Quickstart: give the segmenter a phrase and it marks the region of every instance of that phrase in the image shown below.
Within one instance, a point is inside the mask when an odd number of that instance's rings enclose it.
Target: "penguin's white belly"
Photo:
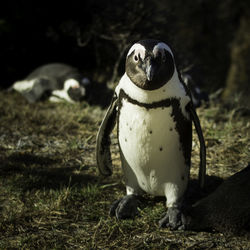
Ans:
[[[176,130],[176,123],[172,114],[172,107],[164,107],[148,109],[128,102],[126,99],[123,99],[120,111],[119,122],[119,143],[122,154],[126,162],[123,162],[123,167],[125,168],[129,166],[134,174],[141,189],[150,194],[162,196],[166,195],[166,188],[170,185],[175,185],[180,193],[183,193],[186,187],[188,177],[189,167],[186,166],[179,135]],[[129,180],[130,176],[125,177]]]

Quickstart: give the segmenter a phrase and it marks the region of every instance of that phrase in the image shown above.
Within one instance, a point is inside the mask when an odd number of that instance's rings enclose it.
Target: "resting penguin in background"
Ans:
[[[97,137],[97,163],[100,173],[105,176],[112,175],[110,147],[110,134],[117,120],[118,137],[122,166],[125,177],[127,195],[114,203],[111,207],[110,214],[115,215],[118,219],[133,218],[137,212],[137,197],[145,192],[153,196],[166,196],[167,213],[159,222],[159,226],[168,226],[174,229],[185,229],[185,219],[182,213],[182,203],[189,179],[191,159],[192,137],[192,121],[194,122],[200,141],[200,151],[201,163],[199,173],[200,186],[203,187],[205,176],[205,145],[199,121],[192,103],[187,87],[182,83],[176,67],[173,54],[169,46],[162,42],[155,40],[142,40],[133,45],[128,52],[126,60],[126,71],[115,90],[111,104],[101,124]]]
[[[44,65],[36,69],[28,75],[25,79],[21,81],[15,82],[11,88],[19,92],[31,103],[33,103],[40,100],[44,95],[49,93],[50,97],[50,101],[58,102],[59,101],[65,100],[69,102],[73,102],[82,100],[86,95],[86,89],[90,83],[89,79],[82,76],[77,69],[68,65],[59,63],[54,63],[50,64]]]
[[[189,89],[191,94],[193,104],[195,108],[197,108],[199,107],[204,103],[208,104],[209,102],[209,98],[208,94],[204,91],[203,92],[195,82],[190,74],[186,73],[182,73],[181,76],[183,80],[183,81]]]

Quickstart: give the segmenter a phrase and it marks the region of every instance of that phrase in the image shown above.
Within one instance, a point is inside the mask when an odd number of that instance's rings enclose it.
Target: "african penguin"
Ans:
[[[122,219],[134,217],[137,213],[137,196],[146,193],[156,196],[165,196],[168,209],[165,217],[159,221],[159,226],[168,226],[174,229],[180,229],[185,227],[185,220],[181,210],[183,197],[186,190],[189,178],[192,141],[192,121],[193,119],[201,144],[200,150],[201,162],[199,175],[201,187],[204,185],[205,169],[205,145],[198,118],[195,111],[187,88],[181,81],[175,63],[173,52],[166,43],[155,40],[143,40],[134,44],[128,52],[126,59],[126,71],[116,88],[111,104],[100,126],[97,137],[96,157],[99,170],[102,175],[111,175],[110,134],[117,120],[118,140],[123,171],[125,176],[126,190],[127,195],[113,204],[110,210],[110,214]]]
[[[201,106],[204,102],[207,106],[209,102],[209,97],[207,93],[200,88],[195,82],[190,74],[186,73],[181,73],[181,78],[182,76],[183,81],[189,89],[191,94],[193,104],[195,108],[197,108]]]
[[[21,81],[15,82],[11,88],[19,92],[31,103],[38,101],[46,94],[50,95],[49,100],[55,102],[65,100],[69,102],[74,102],[82,100],[86,95],[86,90],[90,82],[88,78],[82,76],[82,74],[75,68],[69,65],[60,63],[50,63],[37,68],[29,74],[26,78]]]

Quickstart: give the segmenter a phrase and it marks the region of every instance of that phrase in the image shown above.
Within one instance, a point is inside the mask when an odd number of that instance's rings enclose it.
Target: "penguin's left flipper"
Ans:
[[[120,199],[116,201],[111,205],[110,212],[109,211],[110,216],[116,216],[116,218],[120,220],[123,219],[132,219],[138,214],[138,210],[139,202],[137,198],[134,194],[129,194],[131,195],[127,195]]]
[[[110,143],[111,145],[110,135],[115,125],[117,113],[116,106],[117,108],[117,97],[115,93],[110,104],[110,105],[102,122],[97,135],[96,146],[96,159],[98,168],[100,173],[105,176],[110,176],[112,173],[112,162],[110,150]]]
[[[197,132],[200,144],[200,159],[199,178],[199,184],[201,188],[204,188],[205,183],[206,169],[206,148],[204,139],[199,119],[197,115],[194,107],[192,103],[189,103],[186,108],[189,113],[191,118],[194,123],[196,131]]]
[[[185,229],[187,224],[186,219],[184,215],[178,207],[169,207],[167,212],[165,216],[159,221],[159,227],[167,227],[173,230],[183,230]]]

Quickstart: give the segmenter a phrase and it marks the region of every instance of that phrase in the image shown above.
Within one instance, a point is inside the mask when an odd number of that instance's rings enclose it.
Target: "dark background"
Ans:
[[[109,83],[117,83],[124,70],[124,58],[129,47],[137,40],[148,38],[160,39],[170,44],[174,49],[179,68],[183,69],[192,66],[191,72],[196,82],[210,93],[220,88],[224,88],[223,99],[230,99],[236,94],[244,93],[249,96],[250,52],[250,22],[249,13],[250,1],[243,1],[226,0],[222,1],[210,0],[198,0],[190,1],[178,0],[152,1],[146,0],[142,1],[132,0],[125,1],[111,0],[87,0],[83,1],[52,1],[48,2],[42,1],[8,1],[0,9],[0,48],[1,78],[0,85],[3,89],[9,86],[15,81],[24,78],[31,70],[43,64],[53,62],[65,62],[77,67],[94,81],[104,84]]]

